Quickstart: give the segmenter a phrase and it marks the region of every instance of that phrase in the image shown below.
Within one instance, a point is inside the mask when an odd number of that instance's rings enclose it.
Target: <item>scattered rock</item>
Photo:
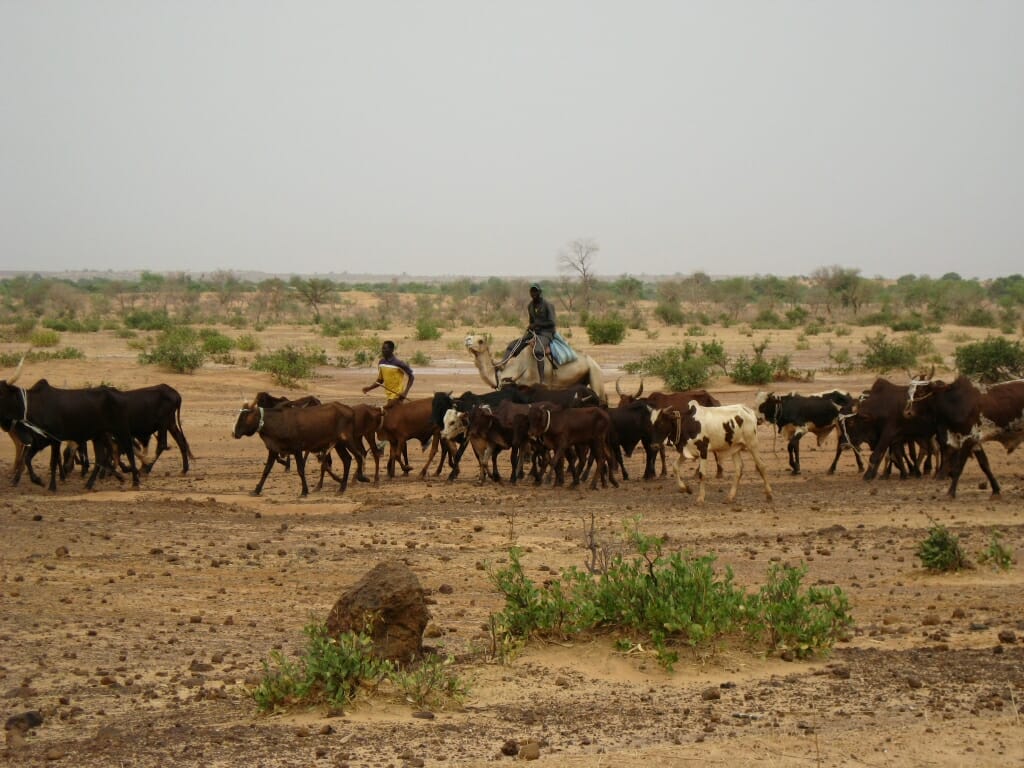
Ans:
[[[535,741],[528,741],[520,747],[518,754],[518,759],[523,760],[537,760],[540,756],[540,745]]]
[[[37,727],[43,724],[44,720],[42,713],[36,710],[32,710],[11,716],[7,719],[4,726],[6,731],[24,734],[29,730]]]
[[[1016,642],[1016,635],[1014,631],[1006,629],[1008,630],[1001,630],[998,634],[998,638],[1001,643],[1012,644]]]
[[[719,688],[706,688],[701,693],[702,700],[707,701],[721,700],[721,692]]]
[[[519,750],[519,744],[515,740],[509,739],[501,746],[500,750],[502,755],[509,756],[514,756],[518,754]]]

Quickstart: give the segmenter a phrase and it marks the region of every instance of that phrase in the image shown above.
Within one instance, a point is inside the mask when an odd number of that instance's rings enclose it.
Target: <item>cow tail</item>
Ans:
[[[186,446],[187,455],[190,460],[195,460],[195,457],[191,450],[191,447],[183,430],[179,407],[175,411],[175,418],[178,430]]]

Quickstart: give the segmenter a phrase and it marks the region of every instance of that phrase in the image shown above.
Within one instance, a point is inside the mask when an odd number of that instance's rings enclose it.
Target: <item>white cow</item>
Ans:
[[[705,501],[706,464],[709,454],[713,453],[721,460],[731,456],[735,470],[733,483],[726,501],[731,502],[735,499],[743,468],[741,452],[746,451],[750,454],[763,481],[767,500],[772,501],[772,492],[763,463],[757,451],[757,419],[754,411],[745,405],[731,405],[712,407],[701,406],[697,401],[691,399],[685,412],[675,408],[653,409],[650,415],[656,431],[671,437],[678,451],[675,467],[677,481],[681,490],[692,493],[680,469],[683,459],[698,460],[698,504]]]

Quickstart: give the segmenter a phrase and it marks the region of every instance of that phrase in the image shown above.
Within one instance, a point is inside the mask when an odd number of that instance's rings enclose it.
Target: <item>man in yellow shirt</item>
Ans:
[[[378,377],[375,382],[362,388],[364,394],[378,387],[385,387],[387,401],[384,407],[389,408],[406,398],[414,382],[414,373],[409,365],[395,356],[395,346],[393,341],[388,340],[383,342],[381,350],[381,357],[378,363]]]

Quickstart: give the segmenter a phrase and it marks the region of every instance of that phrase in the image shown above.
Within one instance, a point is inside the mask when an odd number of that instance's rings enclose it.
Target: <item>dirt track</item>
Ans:
[[[298,500],[297,477],[275,469],[261,498],[250,497],[265,455],[259,442],[229,438],[240,396],[269,387],[267,378],[240,368],[208,367],[194,376],[173,376],[108,357],[99,365],[70,361],[25,371],[26,382],[42,376],[73,386],[99,379],[129,387],[165,381],[183,392],[186,429],[197,459],[189,477],[179,477],[176,450],[165,455],[137,493],[107,481],[91,494],[76,477],[52,495],[34,486],[0,487],[2,594],[0,685],[4,716],[39,708],[47,719],[15,750],[1,754],[13,764],[126,765],[471,765],[510,760],[499,752],[508,739],[538,739],[542,763],[573,766],[766,765],[1024,765],[1024,736],[1018,712],[1024,698],[1023,589],[1020,565],[1005,574],[982,568],[951,575],[924,574],[913,552],[933,520],[951,528],[974,556],[998,527],[1010,549],[1024,553],[1024,485],[1019,459],[994,446],[989,453],[1005,493],[992,502],[971,465],[955,501],[934,480],[862,482],[847,455],[836,477],[825,476],[834,443],[815,451],[806,439],[803,476],[791,477],[766,428],[760,433],[777,499],[768,504],[749,465],[735,505],[723,504],[727,481],[714,482],[703,509],[665,480],[594,492],[475,485],[469,463],[456,484],[410,478]],[[711,659],[684,658],[673,675],[662,671],[651,656],[617,654],[606,641],[530,648],[507,666],[486,663],[488,615],[501,606],[483,565],[503,562],[510,542],[525,548],[524,566],[538,581],[584,560],[583,522],[593,512],[603,542],[617,543],[625,522],[639,515],[644,532],[665,535],[669,546],[717,554],[742,585],[755,587],[772,561],[809,564],[808,583],[837,584],[847,591],[857,623],[853,638],[823,662],[789,663],[728,650]],[[309,618],[323,619],[338,595],[380,560],[408,562],[434,600],[428,645],[454,653],[472,686],[464,710],[418,719],[408,705],[378,696],[335,718],[318,711],[277,717],[259,716],[247,691],[272,649],[296,650]],[[353,403],[369,372],[333,370],[310,390]],[[474,372],[422,372],[415,391],[483,389]],[[723,400],[750,403],[754,393],[737,390]],[[12,458],[8,442],[0,453],[5,469]]]

